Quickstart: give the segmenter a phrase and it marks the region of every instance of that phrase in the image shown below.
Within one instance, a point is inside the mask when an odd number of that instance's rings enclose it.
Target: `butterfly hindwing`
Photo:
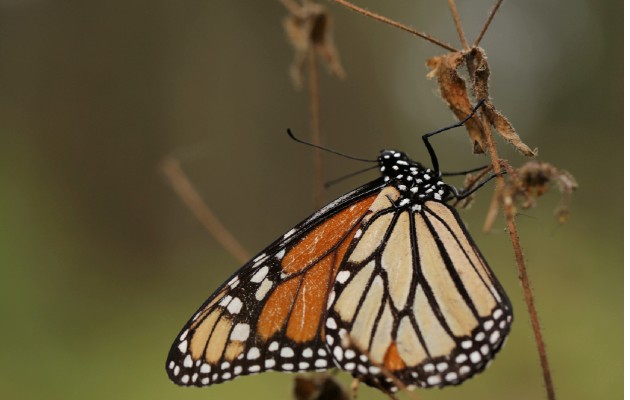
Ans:
[[[508,332],[511,319],[511,307],[505,294],[469,236],[454,209],[439,202],[428,201],[421,204],[408,203],[400,207],[399,192],[389,186],[375,202],[372,211],[361,224],[362,234],[354,240],[337,275],[333,291],[335,298],[328,311],[326,323],[326,336],[330,350],[337,364],[368,384],[390,391],[409,385],[440,386],[459,383],[483,369],[498,350]]]

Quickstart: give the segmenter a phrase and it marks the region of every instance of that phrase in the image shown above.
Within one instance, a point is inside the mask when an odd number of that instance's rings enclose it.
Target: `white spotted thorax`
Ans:
[[[417,207],[425,201],[429,200],[444,201],[449,194],[449,186],[440,180],[440,176],[434,171],[425,167],[409,158],[405,153],[393,150],[382,150],[378,159],[380,166],[380,170],[383,176],[384,182],[394,185],[400,192],[400,196],[397,202],[396,206],[404,206],[411,203]]]

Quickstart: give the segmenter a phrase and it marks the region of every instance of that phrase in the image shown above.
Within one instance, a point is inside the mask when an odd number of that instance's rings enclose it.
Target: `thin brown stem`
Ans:
[[[477,47],[480,43],[484,36],[492,21],[503,1],[504,0],[497,0],[497,2],[494,6],[489,15],[483,27],[478,36],[473,43],[473,47]]]
[[[417,31],[412,28],[367,10],[357,6],[345,0],[333,0],[333,1],[354,11],[366,16],[413,34],[447,50],[454,52],[459,51],[456,48],[435,38],[430,35],[423,32]]]
[[[522,249],[516,225],[514,213],[511,210],[512,197],[504,195],[502,196],[504,212],[519,272],[519,278],[521,282],[530,319],[531,324],[533,329],[546,388],[548,400],[555,400],[555,394],[549,364],[547,357],[542,333],[531,286],[527,272]],[[494,171],[497,175],[497,191],[504,194],[505,181],[503,175],[500,174],[501,170],[501,163],[491,131],[490,126],[485,116],[481,115],[482,126],[487,143],[487,148],[491,158]]]
[[[519,276],[523,289],[532,327],[535,337],[546,388],[548,400],[555,400],[555,394],[543,337],[530,283],[520,243],[515,221],[513,216],[507,219],[508,229],[512,242],[517,263],[519,270]]]
[[[449,5],[453,18],[459,37],[461,43],[464,50],[469,50],[469,46],[464,33],[463,28],[454,0],[449,0]]]
[[[171,157],[167,157],[162,163],[162,171],[168,179],[173,188],[180,198],[199,220],[210,233],[223,247],[239,261],[243,263],[247,262],[250,257],[248,253],[244,248],[218,219],[210,209],[206,205],[182,169],[180,163],[175,159]]]
[[[311,125],[311,142],[317,146],[321,146],[321,130],[320,123],[321,117],[320,106],[319,81],[316,51],[311,44],[308,55],[309,75],[310,113]],[[316,206],[323,206],[324,192],[323,165],[322,158],[322,152],[319,148],[314,148],[313,152],[314,162],[314,194]]]

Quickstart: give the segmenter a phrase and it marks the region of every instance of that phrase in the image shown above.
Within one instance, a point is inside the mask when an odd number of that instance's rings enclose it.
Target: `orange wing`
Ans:
[[[322,322],[329,293],[338,269],[358,228],[380,190],[380,186],[375,181],[339,198],[294,228],[245,265],[212,296],[207,301],[186,325],[171,348],[166,365],[169,377],[177,384],[203,386],[230,380],[238,376],[273,370],[290,372],[323,370],[334,366],[332,358],[325,345]]]

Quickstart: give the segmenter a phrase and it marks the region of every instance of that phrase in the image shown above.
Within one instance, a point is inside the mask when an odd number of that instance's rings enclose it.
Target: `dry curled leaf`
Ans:
[[[577,180],[567,171],[558,169],[549,163],[537,161],[531,161],[516,169],[510,170],[508,175],[510,179],[505,182],[502,192],[496,191],[487,216],[484,230],[488,231],[494,222],[501,204],[502,197],[507,211],[512,216],[516,215],[518,208],[527,209],[535,206],[536,199],[546,193],[554,182],[563,196],[555,212],[556,217],[559,223],[563,224],[567,222],[570,196],[578,187]]]
[[[294,381],[293,396],[295,400],[349,400],[349,396],[339,382],[330,375],[328,374],[319,374],[321,375],[301,376],[295,376]]]
[[[427,60],[427,66],[431,69],[427,77],[437,79],[441,95],[455,115],[460,121],[472,112],[473,105],[469,98],[485,99],[484,105],[481,109],[483,114],[499,134],[525,156],[535,156],[538,152],[530,148],[522,141],[507,118],[498,111],[490,99],[489,90],[489,81],[490,71],[485,52],[480,48],[476,47],[469,50],[450,53]],[[485,153],[487,145],[481,123],[477,116],[467,121],[466,126],[473,145],[473,153]]]
[[[295,4],[289,7],[290,15],[284,19],[284,26],[287,36],[295,51],[294,59],[290,68],[290,76],[296,88],[302,88],[305,67],[309,51],[313,49],[330,73],[341,79],[345,78],[345,72],[340,62],[339,56],[334,41],[332,19],[323,5],[308,1],[302,6]]]

